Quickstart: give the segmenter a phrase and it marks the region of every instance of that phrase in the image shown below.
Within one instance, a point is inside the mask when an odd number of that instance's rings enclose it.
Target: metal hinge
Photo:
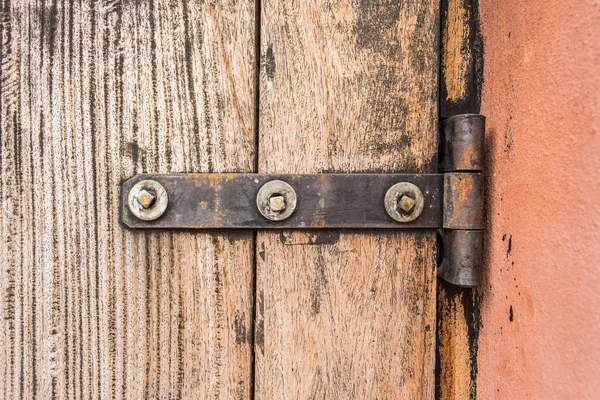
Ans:
[[[482,251],[483,209],[483,144],[485,118],[480,115],[457,115],[442,121],[439,174],[261,174],[243,173],[221,174],[146,174],[133,176],[122,184],[122,222],[130,228],[139,229],[213,229],[352,228],[395,229],[440,228],[443,250],[438,275],[449,282],[465,287],[478,286]]]
[[[441,236],[441,261],[438,271],[438,276],[450,283],[463,287],[475,287],[481,284],[481,268],[483,252],[484,206],[484,151],[485,117],[477,114],[460,114],[442,121],[442,131],[439,150],[440,160],[439,170],[444,173],[444,217],[443,228],[440,232]]]

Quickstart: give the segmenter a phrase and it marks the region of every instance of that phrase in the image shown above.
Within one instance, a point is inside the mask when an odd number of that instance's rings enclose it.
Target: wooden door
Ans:
[[[348,172],[436,172],[439,1],[222,0],[218,1],[49,1],[14,0],[0,4],[1,213],[0,398],[82,398],[433,399],[435,355],[435,231],[425,231],[130,231],[119,223],[120,181],[137,173],[214,172],[307,173]]]

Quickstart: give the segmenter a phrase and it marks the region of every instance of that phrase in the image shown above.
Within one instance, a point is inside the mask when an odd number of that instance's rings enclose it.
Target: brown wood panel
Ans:
[[[0,153],[1,240],[0,305],[0,398],[249,398],[252,390],[253,234],[179,233],[128,232],[119,222],[119,183],[135,173],[163,173],[197,171],[251,171],[254,163],[254,90],[255,48],[254,3],[228,0],[216,4],[202,1],[18,1],[2,2],[0,13],[1,58],[0,77],[1,146]]]
[[[436,168],[438,68],[439,4],[437,0],[419,2],[381,1],[309,1],[262,0],[259,136],[259,173],[370,172],[434,172]],[[435,302],[435,233],[430,231],[412,232],[307,232],[258,232],[257,245],[256,397],[261,399],[286,398],[432,399],[434,394]]]
[[[438,379],[436,390],[436,399],[476,399],[477,355],[477,342],[478,332],[481,326],[479,316],[479,295],[472,289],[466,289],[458,288],[439,279],[437,294],[437,351]]]
[[[424,231],[412,234],[383,231],[368,233],[343,233],[339,235],[328,231],[305,232],[260,233],[257,245],[258,256],[257,269],[258,291],[257,299],[256,370],[257,399],[311,399],[315,398],[348,399],[410,399],[433,398],[434,374],[435,304],[435,251],[430,234]]]

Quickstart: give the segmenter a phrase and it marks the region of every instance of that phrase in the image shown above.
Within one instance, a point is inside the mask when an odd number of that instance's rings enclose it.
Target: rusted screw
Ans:
[[[406,195],[402,195],[398,203],[399,208],[406,213],[410,214],[414,209],[416,204],[416,201],[410,197]]]
[[[145,190],[141,190],[136,199],[139,204],[145,209],[147,209],[151,207],[155,202],[156,198],[153,194]]]
[[[128,206],[133,215],[142,220],[147,221],[157,220],[166,211],[168,204],[168,196],[164,187],[158,182],[151,180],[143,180],[136,183],[129,192],[128,197]]]
[[[285,199],[283,196],[279,195],[275,195],[269,198],[269,207],[271,211],[278,213],[284,211],[286,207],[285,203]]]
[[[274,180],[265,183],[259,190],[257,195],[256,202],[259,212],[266,218],[272,221],[281,221],[290,217],[296,208],[297,202],[297,196],[295,191],[291,185],[285,182],[278,180]]]
[[[408,182],[401,182],[392,186],[387,192],[384,199],[384,206],[389,216],[393,219],[399,222],[404,223],[412,221],[419,217],[424,209],[425,199],[422,192],[415,184]]]

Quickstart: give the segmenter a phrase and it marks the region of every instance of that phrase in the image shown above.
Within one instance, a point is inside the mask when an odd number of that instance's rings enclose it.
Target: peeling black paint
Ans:
[[[145,157],[147,153],[147,151],[139,146],[137,140],[133,140],[127,143],[126,143],[123,149],[123,155],[131,158],[134,165],[138,165],[137,164],[141,155]]]
[[[440,83],[439,104],[440,120],[459,114],[473,113],[478,114],[481,108],[481,97],[483,81],[484,55],[484,44],[480,26],[479,13],[479,0],[462,0],[469,11],[469,23],[470,31],[468,39],[468,44],[471,50],[471,58],[472,62],[467,77],[466,93],[464,97],[456,101],[447,100],[448,94],[440,62]],[[478,289],[465,289],[459,288],[438,279],[438,296],[442,290],[450,302],[458,296],[462,299],[462,308],[467,325],[467,330],[471,371],[470,399],[475,400],[477,396],[477,383],[478,365],[477,360],[479,335],[482,327],[481,312],[482,295]],[[440,357],[439,338],[436,352],[436,399],[441,400],[442,389]],[[444,26],[444,18],[447,14],[449,0],[442,0],[441,9],[441,21],[440,26]],[[443,321],[443,314],[439,312],[441,306],[438,299],[438,328]],[[440,48],[443,53],[443,39]]]
[[[311,287],[310,295],[311,307],[311,312],[313,316],[315,316],[320,313],[321,307],[322,295],[326,290],[328,282],[326,275],[326,262],[323,256],[320,251],[317,258],[315,265],[315,272],[314,276],[315,278]]]
[[[472,62],[467,77],[466,93],[462,98],[455,101],[447,100],[448,91],[445,85],[445,80],[440,78],[440,117],[445,118],[458,114],[471,113],[479,114],[481,106],[481,98],[483,82],[484,60],[484,46],[483,37],[481,31],[479,16],[479,0],[464,0],[465,3],[470,13],[468,45],[471,50],[471,58]],[[444,17],[447,13],[449,0],[442,0],[442,27]]]
[[[354,32],[358,45],[367,49],[379,52],[386,51],[390,53],[395,50],[397,55],[400,50],[399,43],[390,43],[387,32],[395,28],[400,16],[400,2],[396,1],[389,2],[376,2],[369,0],[360,0],[356,24],[354,28]],[[417,30],[417,32],[422,32],[422,30]]]
[[[235,340],[236,344],[243,344],[247,342],[247,329],[245,323],[245,315],[240,315],[239,311],[236,311],[234,322]]]
[[[297,242],[294,237],[294,233],[287,231],[282,231],[280,234],[280,240],[282,244],[287,245],[332,245],[338,243],[340,236],[340,232],[337,230],[328,230],[326,231],[320,231],[306,236],[306,239],[301,242]]]
[[[437,315],[438,333],[439,335],[439,328],[444,322],[442,309],[449,304],[455,304],[455,299],[461,299],[460,303],[462,307],[456,307],[452,309],[453,313],[464,312],[463,316],[467,326],[467,340],[469,348],[469,356],[471,369],[470,374],[471,383],[470,387],[469,400],[476,400],[478,365],[477,361],[478,345],[480,331],[483,326],[480,313],[482,300],[481,295],[477,289],[466,289],[457,287],[438,278],[438,299],[441,297],[440,292],[444,291],[447,302],[440,304],[438,300]],[[436,349],[436,376],[435,399],[442,400],[442,383],[440,379],[442,367],[440,363],[440,344],[442,340],[438,339],[438,345]]]

